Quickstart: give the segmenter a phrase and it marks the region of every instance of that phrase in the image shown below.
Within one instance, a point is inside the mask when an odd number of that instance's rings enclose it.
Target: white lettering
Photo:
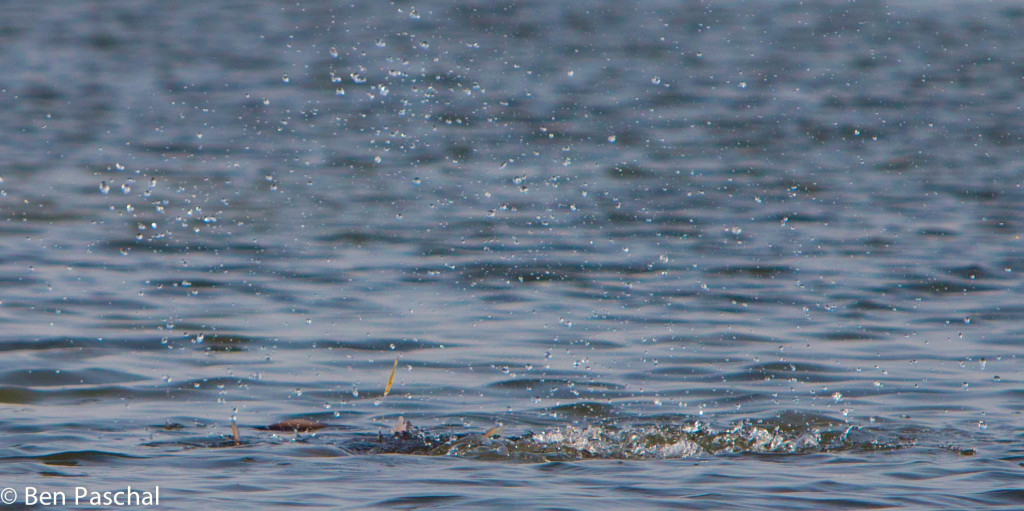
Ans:
[[[130,486],[120,490],[102,491],[91,491],[87,488],[82,486],[76,486],[74,490],[74,505],[81,506],[85,505],[92,506],[127,507],[160,506],[160,486],[155,486],[152,491],[134,489]],[[53,492],[41,491],[34,487],[25,487],[24,492],[26,506],[42,505],[47,506],[67,506],[65,492],[57,491]]]
[[[60,491],[53,492],[45,491],[40,491],[34,487],[25,487],[25,505],[28,506],[40,505],[45,506],[66,506],[66,495]]]

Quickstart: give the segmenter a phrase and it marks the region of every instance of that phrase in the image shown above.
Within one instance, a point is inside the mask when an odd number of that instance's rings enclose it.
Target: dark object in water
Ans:
[[[316,421],[301,418],[299,419],[290,419],[264,427],[259,429],[275,431],[306,432],[313,432],[327,427],[327,425]]]

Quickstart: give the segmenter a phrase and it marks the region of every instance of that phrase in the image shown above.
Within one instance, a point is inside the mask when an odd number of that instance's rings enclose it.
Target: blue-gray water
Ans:
[[[232,506],[541,508],[589,509],[601,506],[708,509],[1006,508],[1024,507],[1023,349],[1024,285],[1024,112],[1024,10],[1012,2],[746,1],[556,2],[264,2],[13,2],[2,7],[0,29],[0,487],[47,492],[161,487],[161,508]],[[386,436],[402,415],[441,445],[404,455],[363,448]],[[299,435],[257,429],[292,417],[319,420],[329,428]],[[395,358],[399,368],[390,395],[381,399]],[[242,446],[230,441],[233,416],[240,426]]]

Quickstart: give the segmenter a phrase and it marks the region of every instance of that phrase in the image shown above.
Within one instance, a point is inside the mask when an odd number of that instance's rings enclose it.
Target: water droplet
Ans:
[[[106,181],[105,180],[100,182],[99,189],[103,195],[107,195],[110,191],[110,187]]]
[[[571,70],[571,69],[567,71],[567,75],[570,77],[574,77],[574,70]]]
[[[655,85],[657,85],[661,83],[661,78],[658,76],[656,76],[651,79],[651,83]]]
[[[359,73],[350,73],[350,77],[351,77],[354,83],[361,84],[366,82],[366,78]]]
[[[287,74],[283,74],[282,77],[282,82],[285,83],[289,83],[290,81],[290,79],[288,75]]]
[[[419,14],[414,7],[410,11],[409,15],[410,19],[412,19],[417,20],[421,18]]]
[[[969,325],[971,322],[971,318],[969,317],[965,317],[963,321],[964,321],[964,323]]]
[[[611,135],[607,137],[607,141],[610,143],[615,143],[617,139],[616,135]]]
[[[386,42],[382,39],[377,39],[376,42],[376,46],[380,48],[382,48],[386,47]]]
[[[337,58],[339,57],[339,53],[337,49],[337,48],[332,46],[329,51],[330,56],[333,58]]]
[[[419,185],[422,183],[421,178],[417,177],[414,177],[413,180],[413,184],[418,185]]]

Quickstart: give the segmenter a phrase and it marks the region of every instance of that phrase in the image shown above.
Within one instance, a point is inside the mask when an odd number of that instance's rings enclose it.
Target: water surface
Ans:
[[[635,6],[612,2],[436,2],[365,4],[301,1],[8,5],[0,24],[0,482],[22,494],[26,486],[55,491],[161,487],[161,507],[190,508],[220,505],[402,508],[431,507],[584,509],[608,505],[709,509],[1021,508],[1021,438],[1022,191],[1020,165],[1024,11],[1011,2],[648,2]],[[326,429],[297,434],[258,428],[296,417],[321,421]],[[388,443],[400,416],[417,426],[412,445]],[[399,369],[389,396],[383,394],[395,359]],[[231,419],[240,425],[241,446],[232,440]]]

